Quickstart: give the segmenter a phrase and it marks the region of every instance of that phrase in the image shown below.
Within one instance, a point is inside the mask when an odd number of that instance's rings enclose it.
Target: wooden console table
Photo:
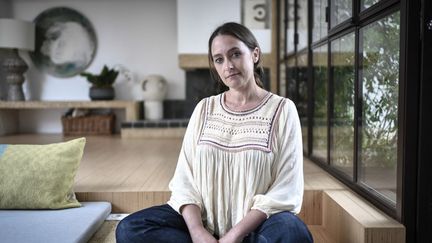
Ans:
[[[122,109],[125,110],[125,117],[127,121],[135,121],[139,119],[140,109],[140,101],[109,100],[111,101],[0,101],[0,135],[11,133],[16,133],[17,131],[18,118],[17,111],[27,109],[58,109],[81,108],[95,109],[100,108]]]

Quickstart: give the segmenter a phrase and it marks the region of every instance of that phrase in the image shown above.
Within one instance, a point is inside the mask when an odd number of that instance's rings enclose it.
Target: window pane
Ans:
[[[294,52],[295,48],[294,37],[295,31],[294,26],[295,14],[294,16],[295,12],[294,6],[295,8],[294,0],[288,0],[287,13],[287,36],[286,41],[287,49],[287,53],[291,53]]]
[[[332,119],[330,127],[330,164],[351,177],[353,176],[354,138],[354,112],[355,88],[354,84],[355,74],[355,36],[353,32],[331,42],[331,67],[333,79],[333,88],[334,86]]]
[[[327,25],[325,17],[326,14],[327,0],[314,0],[313,3],[314,3],[313,18],[312,40],[314,42],[321,39],[327,35]]]
[[[381,1],[382,0],[361,0],[361,11],[362,11]]]
[[[325,161],[327,161],[327,123],[328,117],[327,112],[328,88],[328,76],[327,71],[328,67],[327,63],[328,55],[327,45],[325,45],[320,47],[313,50],[314,90],[314,105],[313,124],[313,128],[312,135],[313,133],[312,148],[312,154],[316,157],[323,159]]]
[[[360,79],[362,83],[362,123],[360,129],[359,153],[360,169],[359,177],[360,181],[366,184],[394,202],[396,201],[397,142],[398,120],[399,56],[400,47],[399,43],[400,33],[400,16],[398,12],[360,29],[360,46],[361,66],[359,71]]]
[[[301,123],[303,140],[303,148],[306,153],[308,153],[308,149],[307,142],[308,144],[307,136],[308,132],[307,131],[308,124],[307,113],[308,93],[307,84],[308,80],[307,73],[307,69],[308,61],[307,52],[304,52],[299,55],[297,60],[298,68],[298,98],[297,107]]]
[[[286,82],[287,80],[286,73],[287,75],[286,66],[285,62],[282,61],[280,65],[279,63],[279,95],[283,97],[286,97],[287,93],[286,95],[287,86],[286,88],[287,82]]]
[[[301,0],[303,1],[297,1],[297,7],[298,5],[297,13],[298,15],[297,28],[299,40],[298,41],[298,51],[302,50],[302,49],[307,47],[308,41],[308,13],[308,1]]]
[[[280,32],[279,39],[279,52],[278,56],[279,62],[279,80],[278,78],[279,86],[279,95],[286,97],[286,86],[287,82],[286,71],[286,66],[285,59],[286,51],[285,47],[286,43],[285,38],[286,38],[285,33],[286,28],[284,20],[285,18],[285,1],[280,1],[279,18],[279,29],[278,31]]]
[[[295,65],[296,58],[294,57],[292,57],[287,60],[286,74],[287,80],[287,85],[286,83],[287,89],[287,97],[294,101],[295,102],[297,102],[297,95],[296,69]]]
[[[330,20],[331,28],[335,26],[352,17],[352,4],[353,0],[331,0],[330,7],[330,14],[331,18]]]

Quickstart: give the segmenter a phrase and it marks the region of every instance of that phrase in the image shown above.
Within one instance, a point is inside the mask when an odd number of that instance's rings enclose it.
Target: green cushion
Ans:
[[[83,154],[84,147],[86,142],[85,138],[80,138],[65,142],[43,145],[0,145],[0,209],[60,209],[81,206],[75,197],[73,190],[74,179]]]

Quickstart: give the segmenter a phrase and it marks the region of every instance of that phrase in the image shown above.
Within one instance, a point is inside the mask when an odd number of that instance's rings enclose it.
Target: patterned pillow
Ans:
[[[73,190],[74,179],[83,154],[84,147],[86,142],[85,138],[79,138],[66,142],[56,143],[44,145],[12,145],[0,144],[0,209],[58,209],[74,207],[78,207],[82,205],[76,200]]]

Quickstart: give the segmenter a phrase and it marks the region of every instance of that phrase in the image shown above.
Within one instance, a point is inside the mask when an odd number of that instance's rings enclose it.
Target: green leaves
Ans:
[[[107,87],[112,86],[112,85],[115,81],[119,73],[120,72],[113,70],[115,69],[109,69],[105,64],[100,74],[98,75],[86,72],[84,72],[80,73],[80,76],[86,77],[88,81],[92,84],[93,87]]]

